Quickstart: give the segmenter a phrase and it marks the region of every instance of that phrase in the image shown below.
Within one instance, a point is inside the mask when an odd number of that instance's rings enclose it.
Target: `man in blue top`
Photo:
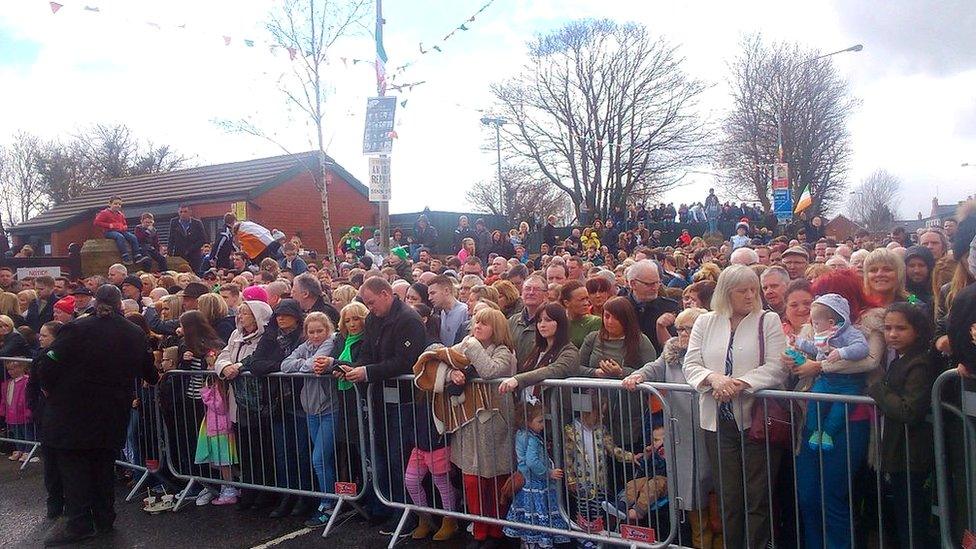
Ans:
[[[441,275],[432,279],[428,285],[428,296],[435,309],[440,314],[441,326],[440,336],[442,345],[450,346],[461,341],[468,331],[468,311],[467,304],[462,303],[455,298],[452,280],[446,276]]]

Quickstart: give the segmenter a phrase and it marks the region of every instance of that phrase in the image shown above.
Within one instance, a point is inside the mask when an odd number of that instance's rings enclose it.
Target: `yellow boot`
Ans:
[[[433,535],[433,540],[440,541],[448,540],[454,537],[458,531],[458,527],[457,520],[452,517],[444,517],[440,529]]]
[[[412,533],[411,535],[412,539],[417,540],[425,539],[430,536],[433,530],[434,526],[430,515],[426,513],[419,513],[418,525]]]

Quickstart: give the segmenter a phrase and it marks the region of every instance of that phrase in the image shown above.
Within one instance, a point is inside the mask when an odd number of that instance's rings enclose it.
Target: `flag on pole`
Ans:
[[[798,214],[803,211],[807,208],[812,205],[812,197],[809,189],[809,185],[807,185],[802,192],[797,200],[796,205],[794,209],[794,214]]]

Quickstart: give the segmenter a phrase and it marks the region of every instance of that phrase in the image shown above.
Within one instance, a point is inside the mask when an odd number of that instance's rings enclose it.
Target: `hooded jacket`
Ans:
[[[951,310],[948,316],[947,331],[954,360],[953,364],[961,363],[967,366],[971,371],[976,370],[976,345],[970,328],[976,323],[976,284],[971,284],[960,292],[956,297]]]
[[[850,318],[850,308],[847,300],[838,294],[825,294],[817,298],[814,302],[828,307],[841,316],[843,320],[838,326],[834,334],[827,339],[827,344],[830,348],[838,350],[843,360],[852,361],[862,360],[869,355],[869,349],[866,339],[860,331],[853,327]],[[823,360],[827,354],[817,347],[812,340],[798,336],[794,345],[805,353],[814,356],[819,360]]]
[[[215,360],[213,368],[221,379],[226,379],[224,371],[228,366],[242,362],[255,351],[259,342],[272,315],[272,308],[264,302],[247,300],[242,306],[247,306],[255,318],[257,326],[256,332],[245,334],[240,322],[240,316],[235,317],[237,327],[231,334],[227,344]],[[234,380],[231,389],[234,393],[228,395],[228,414],[232,422],[237,422],[238,412],[238,402],[236,392],[244,381],[239,377]]]
[[[935,265],[935,259],[931,252],[924,246],[915,245],[908,248],[905,255],[904,260],[907,267],[910,260],[914,258],[921,259],[926,265],[928,269],[927,275],[924,281],[917,283],[912,281],[906,277],[906,289],[919,300],[929,305],[933,304],[933,298],[932,275]]]

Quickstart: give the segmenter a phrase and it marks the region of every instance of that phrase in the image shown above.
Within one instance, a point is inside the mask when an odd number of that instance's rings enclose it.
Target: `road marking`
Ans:
[[[274,539],[262,544],[253,547],[252,549],[265,549],[277,545],[286,541],[300,537],[313,531],[312,529],[306,527]]]

